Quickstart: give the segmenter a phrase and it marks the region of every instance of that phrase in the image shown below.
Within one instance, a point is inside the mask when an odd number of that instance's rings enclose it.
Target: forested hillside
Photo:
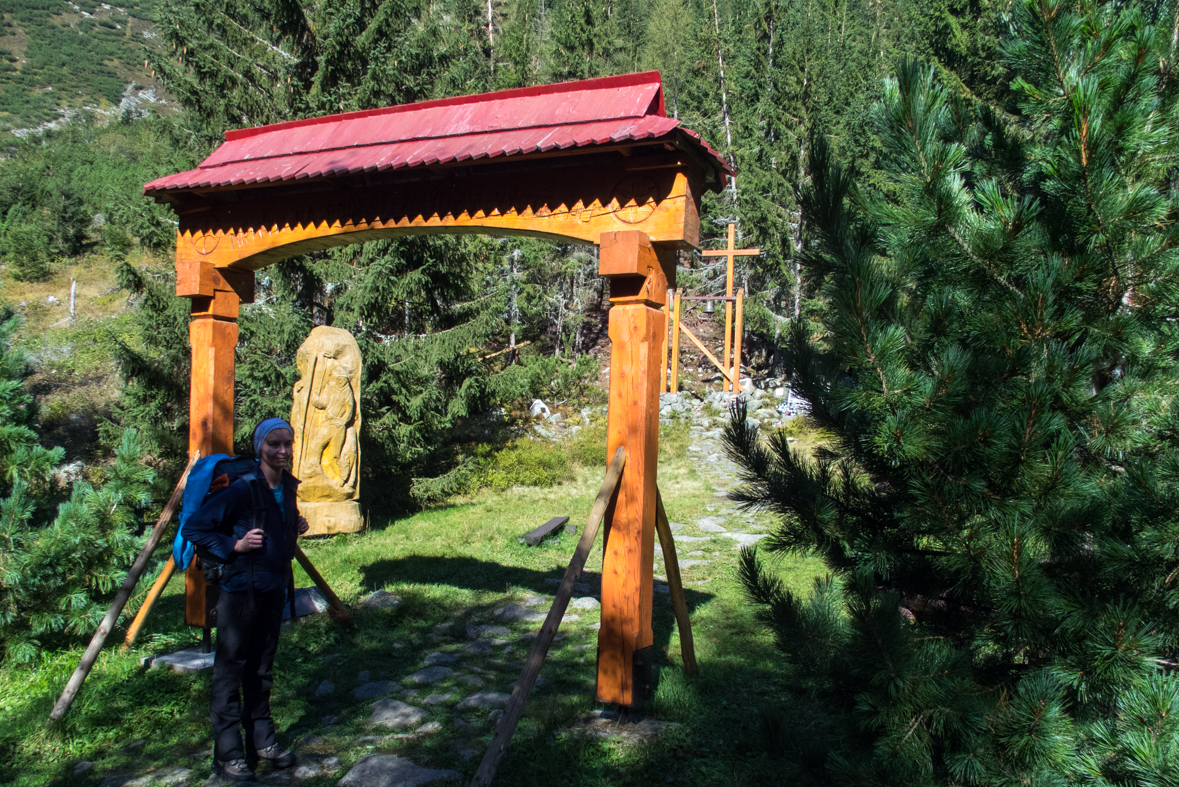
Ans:
[[[0,6],[0,128],[24,129],[61,119],[63,111],[89,107],[116,113],[122,100],[129,97],[155,104],[162,97],[151,91],[141,97],[140,93],[160,85],[144,68],[145,51],[159,40],[154,27],[156,0],[128,0],[114,5],[93,0],[8,0]]]

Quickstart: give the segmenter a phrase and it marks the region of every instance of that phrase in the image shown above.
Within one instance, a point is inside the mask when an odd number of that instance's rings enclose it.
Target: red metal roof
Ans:
[[[731,172],[725,160],[695,133],[680,126],[679,121],[665,116],[659,71],[648,72],[466,96],[314,118],[226,132],[226,142],[194,170],[160,178],[145,185],[144,194],[233,187],[503,157],[655,139],[679,139],[697,149],[719,172]]]

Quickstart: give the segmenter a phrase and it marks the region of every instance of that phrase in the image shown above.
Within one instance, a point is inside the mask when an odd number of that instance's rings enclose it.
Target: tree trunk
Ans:
[[[723,57],[723,45],[719,28],[719,12],[717,4],[717,0],[713,0],[714,19],[719,73],[719,84],[722,100],[722,111],[726,137],[727,155],[730,165],[735,171],[736,167],[732,151],[731,121],[727,103],[727,93]],[[730,177],[730,185],[735,203],[737,194],[736,179],[735,175]]]

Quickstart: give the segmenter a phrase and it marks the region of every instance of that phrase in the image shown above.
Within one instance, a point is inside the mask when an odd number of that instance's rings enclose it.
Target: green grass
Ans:
[[[462,650],[466,623],[497,623],[492,611],[529,593],[552,595],[577,539],[566,534],[529,549],[515,538],[555,515],[568,515],[582,528],[601,480],[601,468],[578,468],[572,481],[549,488],[520,488],[484,493],[402,519],[374,523],[371,532],[305,543],[306,553],[348,604],[374,589],[386,589],[404,599],[397,610],[355,610],[353,628],[338,627],[321,614],[284,633],[277,660],[273,704],[282,742],[310,733],[323,739],[309,750],[336,754],[346,767],[373,751],[402,754],[422,765],[456,769],[470,779],[493,731],[482,712],[472,715],[475,729],[458,729],[448,708],[474,689],[456,681],[438,683],[421,693],[451,693],[445,705],[430,712],[445,728],[435,736],[360,744],[357,738],[386,732],[368,728],[369,702],[352,699],[358,671],[369,670],[373,680],[399,680],[420,668],[426,652]],[[650,713],[679,724],[648,745],[575,735],[564,725],[598,705],[593,700],[597,611],[579,613],[580,621],[564,625],[540,675],[546,683],[535,691],[496,781],[503,785],[571,785],[658,784],[737,785],[783,783],[797,738],[765,722],[764,705],[779,694],[789,675],[740,592],[735,573],[735,551],[727,538],[679,546],[681,561],[689,551],[703,551],[713,562],[683,571],[702,676],[691,681],[683,675],[679,641],[667,596],[657,593],[654,618],[657,689]],[[62,728],[50,730],[41,726],[82,650],[55,654],[30,668],[5,668],[0,679],[0,783],[19,785],[96,785],[113,773],[142,774],[150,769],[186,766],[201,780],[209,773],[208,674],[184,676],[138,668],[140,656],[197,643],[197,633],[182,626],[182,582],[173,580],[131,654],[107,647]],[[661,461],[660,485],[671,520],[689,524],[725,504],[687,458],[672,456]],[[488,657],[463,656],[491,690],[511,691],[531,642],[520,638]],[[815,561],[796,559],[777,564],[790,589],[805,594],[821,566]],[[596,593],[601,569],[601,535],[582,578]],[[785,724],[789,733],[809,723],[810,713],[794,706]],[[316,699],[315,688],[325,679],[337,686],[333,696]],[[72,768],[83,759],[96,766],[76,777]],[[666,442],[671,449],[681,441],[671,426]],[[511,624],[520,635],[537,625]],[[477,750],[478,755],[464,761],[461,750]],[[112,646],[124,636],[118,629],[109,639]],[[297,584],[310,584],[300,570]],[[325,778],[308,785],[336,783]]]

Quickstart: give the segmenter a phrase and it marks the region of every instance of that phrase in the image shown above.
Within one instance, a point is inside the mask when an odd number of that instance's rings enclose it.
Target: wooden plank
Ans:
[[[92,667],[106,639],[117,620],[162,536],[174,512],[179,506],[189,473],[200,455],[198,451],[191,459],[142,549],[128,572],[116,597],[92,638],[87,649],[49,716],[49,722],[58,721],[67,713],[77,693]]]
[[[734,342],[734,358],[733,373],[735,383],[738,389],[740,386],[741,360],[743,340],[743,314],[744,288],[737,291]]]
[[[166,587],[175,570],[176,566],[173,556],[169,555],[167,560],[144,601],[141,605],[127,632],[122,648],[125,652],[132,647],[152,607]]]
[[[311,562],[300,547],[296,544],[295,551],[295,558],[323,595],[329,604],[329,613],[333,619],[343,623],[350,623],[350,618],[347,607],[341,601]]]
[[[686,599],[682,583],[672,532],[660,494],[656,491],[656,527],[665,561],[665,566],[670,594],[679,632],[685,674],[692,678],[700,674],[694,651],[694,642]]]
[[[557,632],[558,627],[571,599],[574,584],[580,575],[606,511],[618,488],[627,458],[627,451],[620,445],[615,451],[577,547],[571,559],[552,605],[526,660],[522,674],[511,695],[496,729],[493,739],[471,783],[471,787],[486,787],[491,784],[500,760],[505,753],[524,710],[526,700],[535,683],[544,660]]]
[[[681,323],[683,292],[682,288],[675,291],[674,308],[672,315],[671,338],[672,347],[671,352],[671,371],[670,390],[673,394],[678,392],[679,355],[680,345],[678,327]]]
[[[569,521],[570,517],[566,516],[559,516],[551,519],[539,527],[529,532],[523,536],[524,542],[529,546],[536,546],[547,536],[559,527]]]
[[[722,365],[693,333],[682,323],[680,323],[680,328],[696,346],[707,358],[711,362],[716,366],[725,379],[731,382],[730,374],[726,371]]]
[[[707,257],[722,257],[731,254],[735,256],[744,256],[759,255],[761,252],[759,248],[750,248],[748,249],[731,249],[705,250],[701,252],[702,256]]]

